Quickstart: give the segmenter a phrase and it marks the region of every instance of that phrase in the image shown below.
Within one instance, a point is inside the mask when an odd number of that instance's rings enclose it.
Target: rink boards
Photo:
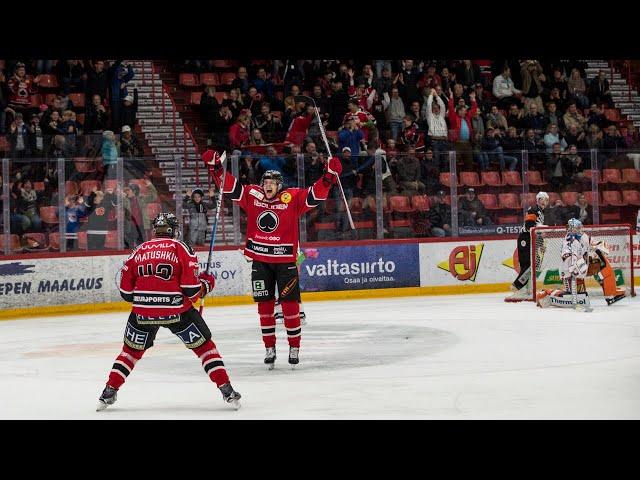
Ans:
[[[515,239],[487,239],[479,236],[477,240],[466,238],[454,240],[439,239],[419,242],[407,240],[320,244],[303,248],[306,258],[300,269],[300,280],[304,300],[315,300],[420,295],[457,294],[506,291],[516,275]],[[129,255],[123,254],[104,255],[68,254],[64,257],[51,255],[26,257],[12,256],[0,261],[0,318],[12,318],[31,315],[35,310],[40,314],[52,314],[87,311],[126,310],[130,305],[122,301],[117,286],[120,268]],[[216,278],[216,287],[212,296],[207,298],[206,303],[214,305],[250,303],[251,267],[239,249],[225,248],[214,252],[212,272]],[[637,235],[634,239],[634,267],[639,268],[638,241]],[[206,265],[207,251],[197,252],[202,270]]]

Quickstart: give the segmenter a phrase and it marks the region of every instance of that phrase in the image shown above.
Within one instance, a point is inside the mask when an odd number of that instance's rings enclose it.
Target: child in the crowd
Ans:
[[[67,250],[76,250],[78,247],[78,233],[80,226],[80,219],[86,216],[86,209],[87,211],[83,196],[69,195],[65,197],[66,232],[67,246]]]

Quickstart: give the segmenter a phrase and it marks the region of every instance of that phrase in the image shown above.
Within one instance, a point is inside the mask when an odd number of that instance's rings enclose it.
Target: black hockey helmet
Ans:
[[[160,237],[177,238],[179,234],[179,225],[178,218],[172,213],[166,213],[164,212],[157,215],[153,221],[153,232],[156,237]]]
[[[260,186],[264,188],[264,180],[269,179],[275,180],[278,186],[277,191],[279,191],[282,189],[284,182],[282,174],[276,170],[268,170],[261,176]]]

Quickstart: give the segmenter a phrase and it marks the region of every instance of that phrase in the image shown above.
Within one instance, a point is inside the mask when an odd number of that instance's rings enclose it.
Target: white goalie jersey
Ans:
[[[565,238],[561,252],[563,264],[562,269],[562,278],[568,278],[575,276],[578,278],[584,279],[587,273],[588,265],[587,257],[591,249],[589,236],[584,233],[580,235],[569,233]]]

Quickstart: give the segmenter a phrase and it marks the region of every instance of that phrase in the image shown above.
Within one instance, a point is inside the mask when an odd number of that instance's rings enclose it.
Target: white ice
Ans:
[[[308,323],[303,329],[300,366],[292,371],[286,361],[288,349],[283,326],[278,324],[278,357],[276,369],[268,372],[262,364],[263,350],[255,305],[205,308],[205,317],[224,359],[233,385],[242,395],[242,409],[234,411],[222,401],[221,395],[205,374],[197,358],[165,329],[159,330],[155,346],[147,352],[119,392],[117,404],[100,413],[94,410],[114,359],[121,349],[126,313],[41,318],[0,322],[0,419],[344,419],[396,419],[411,418],[438,419],[563,419],[640,419],[640,300],[628,298],[610,307],[596,299],[592,313],[536,308],[532,303],[504,304],[502,294],[457,296],[435,296],[306,303]]]

